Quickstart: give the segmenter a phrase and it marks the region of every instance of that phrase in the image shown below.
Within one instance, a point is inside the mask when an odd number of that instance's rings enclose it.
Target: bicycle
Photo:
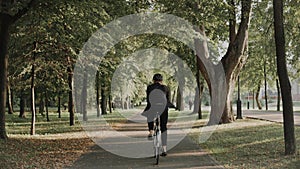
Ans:
[[[158,113],[157,113],[156,117],[154,121],[154,133],[153,137],[154,151],[154,156],[156,161],[156,165],[158,165],[159,161],[160,152],[162,149],[161,135],[160,124],[160,117]]]

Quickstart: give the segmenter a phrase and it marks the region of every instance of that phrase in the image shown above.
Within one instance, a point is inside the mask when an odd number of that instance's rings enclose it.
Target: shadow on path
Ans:
[[[119,156],[106,151],[100,147],[96,145],[92,147],[90,152],[81,156],[69,169],[107,169],[111,168],[116,169],[127,169],[162,168],[169,168],[186,169],[191,168],[215,169],[219,169],[224,168],[221,166],[205,152],[201,150],[197,144],[192,141],[189,137],[185,137],[179,144],[169,151],[167,157],[161,157],[159,165],[155,165],[155,159],[150,157],[146,158],[128,158]]]

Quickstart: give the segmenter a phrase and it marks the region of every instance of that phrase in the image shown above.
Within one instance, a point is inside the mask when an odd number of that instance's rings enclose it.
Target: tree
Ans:
[[[50,2],[41,1],[24,17],[18,23],[11,32],[14,34],[13,38],[16,42],[16,48],[12,48],[11,53],[15,55],[18,60],[22,60],[22,66],[17,65],[13,66],[17,68],[22,67],[20,71],[16,71],[16,74],[12,73],[17,76],[30,71],[26,70],[28,66],[23,66],[30,63],[28,60],[18,58],[24,55],[24,49],[27,49],[32,43],[32,39],[38,41],[41,51],[38,58],[36,60],[37,64],[36,71],[36,86],[37,92],[43,93],[42,89],[47,88],[49,96],[54,97],[50,94],[55,92],[58,96],[66,90],[69,92],[69,97],[70,125],[74,125],[74,105],[73,92],[74,90],[72,85],[73,81],[73,74],[75,61],[79,52],[83,45],[91,35],[95,31],[106,22],[107,22],[111,19],[104,9],[106,2],[92,1],[85,2],[73,1],[66,1],[54,0]],[[35,32],[33,33],[27,34],[27,32]],[[28,54],[31,51],[28,49]]]
[[[251,8],[252,1],[242,0],[241,3],[241,21],[239,25],[237,33],[236,32],[236,23],[235,19],[236,17],[235,10],[236,6],[234,1],[229,1],[230,6],[231,4],[232,10],[230,11],[229,32],[229,36],[230,42],[226,54],[222,57],[221,62],[224,68],[226,81],[227,82],[226,91],[222,91],[226,92],[225,107],[221,118],[220,123],[227,123],[234,120],[232,109],[232,96],[234,89],[236,81],[240,71],[246,62],[247,56],[245,53],[248,37],[248,29],[250,20]],[[208,73],[202,60],[201,59],[200,69],[208,85],[210,92],[212,91],[212,86],[217,84],[212,84],[209,78]],[[206,55],[197,48],[202,48],[202,43],[198,42],[196,45],[197,55],[202,56],[200,55]],[[210,120],[214,124],[218,122],[213,122],[212,113]],[[205,35],[204,28],[202,31]],[[217,92],[223,92],[219,91]]]
[[[225,55],[221,60],[222,64],[223,64],[227,83],[228,83],[228,87],[227,91],[228,93],[224,112],[223,112],[221,121],[224,123],[231,121],[233,118],[231,102],[232,93],[235,85],[236,79],[240,71],[246,62],[247,56],[245,53],[248,37],[248,28],[250,20],[252,0],[242,0],[241,3],[242,6],[241,11],[241,21],[237,33],[235,33],[236,26],[234,19],[229,23],[230,41],[229,46]],[[232,7],[235,8],[235,4],[232,4]],[[235,0],[231,0],[232,3]],[[235,15],[231,16],[235,18]]]
[[[285,154],[288,155],[295,154],[296,152],[296,147],[294,131],[294,122],[293,107],[291,91],[291,87],[288,74],[286,61],[285,50],[285,44],[283,13],[283,1],[281,0],[273,0],[274,18],[275,41],[276,46],[277,66],[277,71],[279,78],[280,85],[281,89],[283,106],[284,131],[285,147]]]
[[[10,0],[2,0],[0,3],[1,3],[0,24],[0,40],[1,38],[0,45],[0,65],[4,65],[0,68],[0,87],[1,85],[0,92],[0,138],[3,139],[7,139],[6,131],[5,126],[5,117],[6,95],[7,77],[8,57],[8,50],[9,36],[9,32],[10,26],[14,23],[26,13],[36,0],[30,0],[28,4],[28,2],[23,2],[21,6],[25,6],[20,9],[19,10],[15,2],[14,2]],[[16,13],[12,13],[14,7],[17,11]]]
[[[276,63],[274,38],[273,19],[273,8],[268,1],[257,1],[253,6],[253,12],[251,20],[251,25],[249,31],[249,37],[248,54],[249,56],[245,65],[241,73],[242,82],[241,83],[250,90],[255,91],[255,96],[258,108],[262,110],[262,107],[259,99],[258,99],[262,85],[263,81],[268,84],[263,86],[267,86],[271,88],[276,87],[278,91],[279,91],[279,86],[276,85],[275,79],[278,79]],[[277,99],[279,99],[277,102],[278,111],[280,110],[280,98],[281,100],[280,92],[277,93]],[[265,89],[266,94],[264,95],[268,96],[267,91],[271,89]],[[266,98],[265,103],[267,103],[267,97]],[[288,43],[291,43],[290,39]]]
[[[31,109],[32,113],[31,128],[30,133],[31,135],[35,135],[35,127],[36,117],[35,100],[35,64],[36,64],[35,62],[37,50],[37,42],[34,42],[34,44],[33,61],[31,71]]]
[[[188,20],[198,27],[205,27],[205,34],[212,44],[217,44],[220,42],[228,41],[226,37],[229,37],[229,45],[226,53],[221,59],[221,63],[223,64],[226,78],[227,86],[226,92],[227,96],[224,101],[226,105],[222,114],[221,123],[226,123],[234,120],[232,109],[231,107],[232,95],[236,80],[239,73],[246,61],[247,57],[245,51],[248,38],[248,30],[252,5],[252,0],[241,0],[241,5],[237,4],[235,0],[231,0],[219,2],[211,1],[201,1],[197,2],[188,0],[186,1],[181,0],[176,2],[163,0],[158,0],[156,4],[158,10],[162,12],[168,12],[184,18]],[[212,87],[208,73],[205,69],[204,63],[200,63],[199,66],[202,74],[207,84],[211,93]],[[239,25],[236,24],[237,17],[240,21]],[[241,16],[237,11],[237,9],[241,9]],[[201,41],[196,48],[201,48]],[[229,29],[226,29],[225,25],[229,25]],[[203,54],[197,53],[198,57]],[[158,3],[164,4],[162,6]],[[228,15],[224,15],[225,12]]]
[[[7,102],[8,112],[9,114],[13,114],[13,106],[12,101],[13,103],[12,99],[13,97],[12,98],[12,93],[11,88],[9,84],[9,80],[7,83]]]

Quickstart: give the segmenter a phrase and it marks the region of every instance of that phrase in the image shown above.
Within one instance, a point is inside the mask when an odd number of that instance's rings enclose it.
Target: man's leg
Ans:
[[[162,142],[163,151],[162,155],[165,156],[167,155],[166,151],[167,153],[167,123],[168,119],[167,112],[165,112],[161,115],[160,120],[160,124],[161,130],[162,136],[161,134]]]
[[[148,137],[152,137],[154,132],[153,130],[154,128],[154,122],[152,121],[150,122],[148,122],[148,127],[149,133]]]

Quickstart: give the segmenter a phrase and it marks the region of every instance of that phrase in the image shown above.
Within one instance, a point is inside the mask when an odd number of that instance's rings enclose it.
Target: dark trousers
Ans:
[[[168,111],[165,111],[161,114],[160,119],[160,127],[162,135],[162,145],[165,146],[167,145],[167,129],[168,115]],[[154,121],[150,121],[152,122],[148,122],[148,127],[149,131],[154,129]]]

